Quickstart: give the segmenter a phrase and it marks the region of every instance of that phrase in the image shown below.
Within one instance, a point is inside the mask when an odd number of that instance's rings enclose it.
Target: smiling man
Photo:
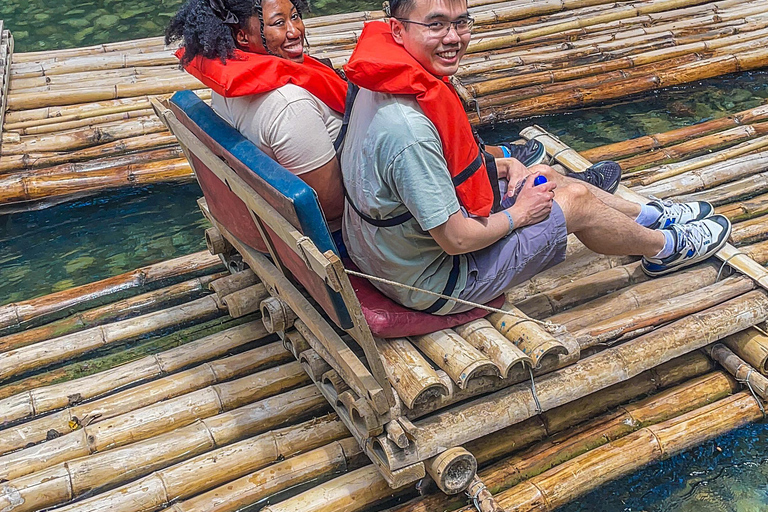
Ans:
[[[713,214],[712,206],[703,202],[679,204],[656,200],[644,205],[626,201],[576,179],[561,176],[545,165],[526,168],[515,158],[495,158],[478,147],[460,100],[447,78],[456,73],[468,46],[473,23],[464,0],[392,0],[389,23],[375,22],[367,24],[345,69],[349,80],[361,88],[351,111],[341,162],[347,196],[343,233],[351,258],[362,271],[400,284],[373,282],[381,291],[407,307],[438,314],[461,312],[469,307],[419,290],[477,303],[488,302],[503,291],[564,259],[567,233],[574,233],[590,249],[603,254],[643,256],[643,268],[649,275],[661,275],[705,259],[725,244],[731,228],[727,218]],[[534,185],[533,174],[546,176],[547,183]]]

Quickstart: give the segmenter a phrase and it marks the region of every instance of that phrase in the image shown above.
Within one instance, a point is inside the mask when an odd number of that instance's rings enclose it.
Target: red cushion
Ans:
[[[350,275],[349,279],[361,304],[363,314],[374,336],[382,338],[390,338],[423,335],[443,329],[451,328],[486,316],[489,312],[480,308],[476,308],[466,312],[440,316],[414,310],[401,305],[384,295],[366,279]],[[487,305],[497,308],[501,307],[505,296],[501,295]],[[347,265],[352,262],[344,261]]]

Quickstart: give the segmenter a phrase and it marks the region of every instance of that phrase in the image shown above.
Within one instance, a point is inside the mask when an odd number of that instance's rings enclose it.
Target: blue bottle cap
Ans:
[[[547,181],[546,177],[542,175],[538,175],[534,180],[534,186],[537,186],[542,184],[547,183]]]

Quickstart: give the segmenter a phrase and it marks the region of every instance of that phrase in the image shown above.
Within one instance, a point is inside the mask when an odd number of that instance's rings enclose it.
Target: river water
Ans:
[[[196,199],[201,195],[196,183],[181,185],[160,185],[107,193],[34,212],[0,216],[0,305],[41,295],[111,276],[146,264],[204,249],[203,232],[207,225],[197,209]],[[753,512],[768,510],[768,430],[764,424],[748,426],[690,451],[611,483],[562,508],[561,512],[635,511],[716,512],[724,511]],[[578,150],[679,127],[757,106],[768,100],[768,73],[743,73],[650,94],[609,107],[585,109],[571,114],[539,117],[483,130],[482,135],[490,143],[516,138],[518,129],[536,122]],[[16,51],[33,51],[71,47],[159,35],[179,4],[179,0],[56,0],[3,0],[0,4],[0,17],[16,37]],[[375,3],[356,0],[319,0],[312,5],[317,15],[376,7]]]

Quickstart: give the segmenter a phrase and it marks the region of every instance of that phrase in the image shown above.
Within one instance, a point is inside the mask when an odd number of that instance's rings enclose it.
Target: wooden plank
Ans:
[[[577,152],[564,144],[556,137],[537,125],[521,130],[521,136],[527,139],[535,139],[544,144],[548,154],[556,156],[556,161],[574,171],[582,171],[593,164]],[[749,256],[741,252],[731,244],[727,244],[714,255],[726,264],[751,278],[762,288],[768,290],[768,271]],[[643,204],[647,203],[648,199],[636,193],[621,184],[615,194],[625,199]]]
[[[388,421],[390,407],[383,390],[376,380],[334,330],[306,298],[286,277],[279,273],[264,255],[242,243],[210,215],[204,201],[200,201],[201,208],[206,216],[231,243],[267,287],[279,291],[280,296],[291,308],[294,312],[311,330],[320,341],[333,362],[328,361],[346,382],[359,396],[365,399],[382,418],[383,423]]]

